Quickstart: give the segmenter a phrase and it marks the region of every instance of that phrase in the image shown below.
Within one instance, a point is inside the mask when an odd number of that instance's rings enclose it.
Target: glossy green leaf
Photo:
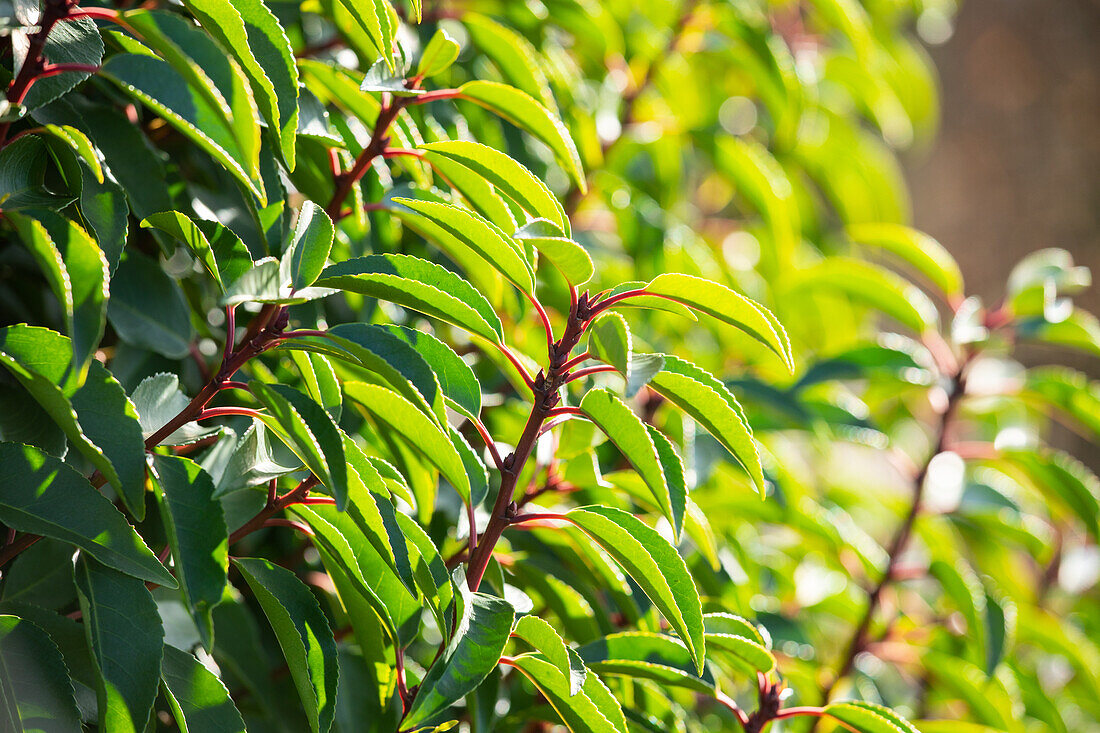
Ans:
[[[669,504],[667,517],[672,527],[674,540],[678,543],[681,539],[687,506],[687,484],[684,465],[682,459],[670,440],[660,431],[650,425],[646,425],[647,431],[655,446],[669,495]]]
[[[240,276],[228,290],[222,301],[222,305],[235,305],[249,302],[287,304],[303,303],[330,295],[336,291],[322,287],[309,287],[295,291],[279,260],[272,257],[266,257],[256,261],[254,265]]]
[[[443,28],[436,30],[422,52],[416,68],[416,76],[431,77],[441,73],[451,66],[458,56],[460,51],[460,46]]]
[[[846,701],[828,704],[825,708],[825,714],[837,720],[858,733],[914,733],[919,733],[913,725],[884,706],[860,701]]]
[[[163,627],[152,596],[141,580],[120,573],[83,555],[76,562],[74,572],[81,608],[84,628],[99,676],[96,685],[99,715],[99,729],[106,731],[143,731],[152,711],[159,681],[164,637]]]
[[[532,217],[546,219],[560,230],[559,235],[569,236],[571,232],[569,221],[560,203],[546,184],[513,158],[488,146],[476,142],[457,140],[447,140],[430,143],[421,146],[429,163],[443,158],[458,163],[482,177],[526,210]]]
[[[261,114],[278,137],[280,149],[289,169],[293,171],[296,158],[295,132],[297,128],[299,76],[291,45],[275,14],[260,0],[187,0],[184,5],[214,37],[231,53],[246,75]]]
[[[254,593],[278,640],[313,733],[326,733],[331,727],[334,715],[338,672],[337,651],[332,631],[314,596],[292,573],[264,559],[240,558],[233,561]]]
[[[174,374],[158,373],[143,380],[135,389],[130,398],[137,413],[143,438],[148,438],[187,408],[190,401],[180,388],[178,377]],[[192,422],[183,425],[160,442],[161,445],[187,445],[218,433],[219,427],[204,427]]]
[[[589,327],[588,352],[593,356],[613,366],[622,374],[628,375],[631,361],[632,349],[631,333],[624,317],[620,314],[611,312],[596,319]]]
[[[207,648],[212,648],[213,626],[210,610],[222,600],[227,580],[228,554],[227,529],[222,506],[215,497],[215,487],[209,475],[196,464],[185,457],[157,455],[153,462],[160,488],[161,512],[166,534],[185,601],[195,620]]]
[[[266,205],[266,196],[261,178],[250,175],[248,162],[229,129],[224,124],[219,114],[202,95],[189,86],[186,80],[166,62],[150,55],[129,53],[112,56],[100,70],[100,74],[114,82],[125,92],[157,113],[216,160],[253,195],[260,201],[261,205]]]
[[[569,511],[565,516],[583,530],[622,566],[661,612],[686,645],[697,672],[701,673],[704,665],[704,627],[699,593],[683,559],[664,537],[640,520],[625,511],[608,507],[588,506]]]
[[[673,637],[649,632],[623,632],[609,635],[580,647],[577,652],[592,671],[603,674],[612,674],[653,680],[662,684],[684,687],[703,693],[712,692],[717,685],[709,670],[696,668],[693,658],[688,649],[681,641]]]
[[[328,267],[321,274],[317,285],[337,288],[393,302],[447,322],[487,339],[494,344],[503,341],[503,329],[500,320],[484,297],[456,274],[438,265],[408,255],[371,255],[344,261]]]
[[[620,730],[599,710],[590,697],[582,692],[573,695],[569,678],[554,664],[541,655],[535,654],[524,654],[514,659],[512,663],[518,669],[531,681],[553,707],[563,722],[572,733],[614,733]]]
[[[60,461],[33,448],[9,443],[0,443],[0,463],[5,489],[0,499],[0,521],[10,528],[54,538],[74,545],[105,564],[141,579],[177,588],[174,578],[160,563],[119,511],[109,501],[90,486],[85,478]]]
[[[465,13],[461,19],[475,44],[498,65],[506,80],[549,109],[554,109],[555,104],[536,51],[529,41],[521,35],[488,17],[477,13]]]
[[[80,717],[74,697],[74,689],[62,656],[53,640],[39,627],[14,615],[0,615],[0,675],[7,681],[0,695],[0,723],[13,733],[28,731],[41,731],[45,733],[64,733],[81,730]]]
[[[403,722],[405,727],[414,727],[425,722],[475,689],[497,665],[511,632],[515,613],[513,607],[505,600],[484,594],[464,592],[462,605],[451,641],[426,674]],[[464,586],[463,580],[459,580],[460,587]]]
[[[165,644],[161,668],[161,678],[175,721],[182,733],[199,733],[206,730],[215,730],[227,733],[245,733],[245,725],[223,682],[192,655]]]
[[[56,64],[73,63],[97,66],[103,58],[104,45],[95,22],[88,18],[73,18],[57,25],[47,38],[44,50],[45,61]],[[89,77],[87,71],[69,71],[40,79],[29,89],[23,101],[25,107],[32,110],[45,105],[64,94]]]
[[[145,465],[144,445],[140,423],[135,408],[114,376],[97,361],[92,360],[89,365],[86,381],[68,397],[79,421],[79,427],[85,439],[97,448],[99,452],[81,451],[92,460],[115,488],[131,513],[139,520],[145,517],[144,496]],[[100,452],[108,463],[98,460]]]
[[[346,506],[348,475],[341,431],[324,408],[302,393],[285,385],[254,382],[251,387],[253,393],[268,410],[259,419],[286,444],[332,494],[341,510]]]
[[[794,367],[790,344],[785,331],[776,318],[767,309],[724,285],[700,278],[676,273],[667,273],[658,276],[645,286],[645,292],[675,301],[742,330],[777,354],[792,372]]]
[[[396,18],[386,0],[365,0],[359,3],[352,0],[339,0],[341,6],[347,10],[367,36],[392,73],[396,70],[394,51],[394,41]]]
[[[747,471],[762,498],[765,494],[766,486],[757,446],[741,406],[727,388],[712,375],[688,361],[665,354],[662,369],[653,375],[648,384],[651,388],[668,399],[693,418],[729,451]]]
[[[319,404],[338,422],[342,413],[342,395],[339,379],[332,365],[324,354],[306,351],[291,350],[291,358],[301,375],[309,395],[313,401]]]
[[[964,292],[963,277],[957,262],[941,244],[928,235],[908,227],[895,224],[856,224],[848,227],[847,234],[853,242],[871,248],[876,248],[896,256],[915,269],[948,296],[959,296]]]
[[[333,223],[324,211],[311,201],[306,201],[300,210],[291,240],[283,254],[280,264],[280,273],[284,282],[289,282],[293,291],[302,290],[312,285],[325,266],[332,246],[334,231]]]
[[[632,465],[649,488],[662,512],[670,521],[674,521],[669,488],[657,449],[645,425],[633,411],[607,388],[597,388],[586,393],[580,404],[580,410],[602,430]]]
[[[178,283],[165,273],[158,262],[129,250],[112,279],[107,314],[109,320],[122,339],[137,346],[149,349],[171,359],[178,359],[188,355],[193,331],[190,318],[190,310]]]
[[[0,152],[0,207],[5,213],[29,208],[59,210],[73,201],[76,196],[53,192],[45,186],[45,178],[50,157],[47,144],[38,136],[24,136],[7,144]]]
[[[480,416],[482,397],[482,389],[471,367],[446,344],[435,336],[426,332],[402,326],[391,325],[385,327],[393,335],[405,341],[416,350],[428,365],[437,378],[444,397],[450,407],[466,415],[476,417]]]
[[[396,393],[384,387],[358,382],[345,382],[344,389],[348,397],[364,407],[376,420],[403,437],[446,477],[462,498],[468,501],[470,497],[471,483],[459,453],[448,437],[438,425],[410,402]]]
[[[177,211],[164,211],[148,216],[140,223],[143,228],[155,228],[184,243],[218,284],[223,291],[252,266],[252,259],[246,247],[232,231],[216,222],[206,221],[196,221]]]
[[[73,365],[83,375],[102,337],[106,321],[106,310],[109,293],[109,281],[108,264],[102,251],[95,241],[76,223],[51,212],[35,212],[35,218],[9,211],[7,218],[15,227],[21,238],[37,261],[62,308],[67,331],[73,343]]]
[[[476,80],[468,82],[459,88],[460,97],[484,107],[504,119],[526,131],[548,145],[554,153],[555,157],[577,187],[583,192],[588,189],[577,150],[565,126],[542,104],[525,92],[508,85],[488,81]]]
[[[450,251],[453,246],[467,247],[495,268],[524,293],[531,294],[534,286],[532,270],[518,246],[509,235],[494,227],[491,223],[470,210],[444,203],[406,198],[396,198],[392,200],[415,213],[419,216],[405,214],[399,209],[395,212],[399,217],[426,232],[426,236],[438,242],[445,251]]]
[[[533,246],[538,252],[556,267],[564,278],[572,285],[579,286],[588,282],[595,274],[594,264],[591,257],[584,247],[568,237],[559,236],[556,225],[543,219],[534,219],[516,231],[515,238],[522,244]]]
[[[574,696],[581,692],[587,675],[587,670],[579,659],[570,654],[570,649],[555,629],[546,621],[536,616],[527,615],[520,618],[516,623],[512,635],[521,639],[542,654],[568,681],[568,696]]]
[[[69,125],[59,125],[47,124],[44,129],[56,139],[67,146],[84,162],[95,179],[101,185],[104,181],[103,169],[97,151],[88,137],[81,130]]]

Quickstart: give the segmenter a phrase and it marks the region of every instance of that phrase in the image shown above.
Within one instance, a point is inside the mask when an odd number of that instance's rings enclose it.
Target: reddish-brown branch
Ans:
[[[344,202],[370,167],[374,159],[383,153],[389,140],[389,129],[409,98],[395,98],[387,104],[384,104],[380,110],[369,142],[357,158],[351,170],[336,176],[336,188],[332,198],[326,208],[326,213],[335,221],[342,218]]]
[[[199,420],[204,420],[217,417],[236,416],[244,416],[256,418],[262,414],[254,409],[239,407],[217,407],[205,409],[194,419]]]
[[[269,501],[254,517],[230,535],[228,542],[231,545],[266,525],[267,521],[272,518],[275,514],[288,506],[298,503],[307,498],[310,489],[318,484],[317,478],[312,475],[301,482],[297,487],[282,496]]]
[[[474,416],[467,416],[476,429],[490,454],[498,471],[504,471],[504,466],[503,461],[495,442],[482,421]]]

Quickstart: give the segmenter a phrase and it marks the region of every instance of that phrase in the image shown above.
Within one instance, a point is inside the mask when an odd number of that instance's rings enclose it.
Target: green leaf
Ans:
[[[713,692],[716,686],[713,676],[705,668],[697,669],[688,648],[678,639],[666,635],[647,632],[623,632],[609,635],[580,647],[577,652],[591,670],[598,673],[619,675],[653,680],[664,685],[678,686],[705,693]]]
[[[625,319],[621,314],[611,312],[597,318],[589,328],[588,352],[593,356],[613,366],[624,375],[628,375],[631,361],[632,347],[631,333]]]
[[[459,87],[460,98],[474,102],[529,133],[549,146],[560,164],[580,191],[586,193],[587,187],[578,152],[565,126],[545,107],[527,93],[508,85],[490,81],[474,80]]]
[[[199,21],[233,56],[240,65],[248,79],[259,110],[278,139],[281,152],[289,170],[293,171],[296,158],[295,149],[298,110],[299,76],[290,42],[274,13],[260,0],[186,0],[185,6]]]
[[[1086,429],[1096,439],[1100,439],[1100,384],[1090,381],[1086,374],[1067,368],[1050,366],[1030,369],[1027,374],[1024,395],[1029,398],[1035,398],[1067,415],[1079,425]]]
[[[108,264],[100,247],[78,224],[51,212],[35,212],[34,218],[9,211],[7,216],[38,263],[62,308],[68,333],[73,343],[73,365],[82,376],[103,335],[109,291]]]
[[[51,191],[45,186],[44,182],[50,159],[49,149],[40,137],[27,135],[19,138],[6,145],[0,152],[0,208],[6,213],[27,208],[60,210],[73,201],[74,196]]]
[[[438,380],[442,392],[450,407],[468,416],[479,417],[481,408],[482,389],[471,367],[446,344],[436,337],[423,331],[402,326],[389,325],[384,327],[393,335],[405,341],[417,351],[427,364]]]
[[[0,725],[14,733],[22,733],[26,730],[47,733],[62,733],[81,730],[80,717],[74,697],[74,689],[62,656],[53,640],[39,627],[14,615],[0,615],[0,680],[5,680],[0,685]]]
[[[512,629],[515,611],[506,600],[483,594],[465,591],[465,582],[460,576],[457,583],[463,591],[461,607],[453,636],[443,653],[434,663],[426,674],[403,722],[404,727],[411,728],[424,723],[475,689],[497,665]]]
[[[411,256],[410,255],[372,255],[343,261],[325,268],[317,282],[321,286],[337,288],[393,302],[457,326],[497,344],[503,342],[503,326],[487,300],[468,283],[452,272],[440,266]]]
[[[186,408],[190,401],[180,389],[178,375],[161,372],[146,378],[136,387],[130,398],[137,413],[143,439],[150,437]],[[179,428],[160,442],[160,445],[176,446],[187,445],[220,432],[220,427],[202,427],[192,421]]]
[[[165,211],[146,217],[141,223],[142,228],[155,228],[184,243],[217,283],[223,292],[242,274],[252,266],[252,258],[244,244],[232,231],[216,222],[208,221],[196,221],[177,211]]]
[[[329,414],[319,405],[301,392],[285,385],[254,382],[250,385],[253,393],[269,411],[258,418],[295,453],[323,485],[330,490],[340,509],[346,507],[348,474],[341,432]]]
[[[465,13],[461,19],[475,44],[499,67],[505,79],[552,111],[555,107],[553,96],[541,67],[538,53],[528,40],[521,35],[486,16],[476,13]]]
[[[455,488],[464,501],[470,501],[471,482],[461,457],[449,438],[437,424],[403,397],[385,387],[358,382],[344,382],[344,389],[347,396],[364,407],[379,422],[393,430],[427,458]]]
[[[804,293],[822,290],[841,293],[855,301],[880,311],[912,330],[921,333],[938,325],[939,317],[935,306],[925,293],[901,277],[892,272],[866,262],[849,258],[832,257],[798,273],[795,277],[794,293]]]
[[[285,304],[293,304],[302,303],[330,295],[337,291],[322,287],[309,287],[295,292],[279,260],[272,257],[266,257],[256,261],[252,267],[241,275],[227,291],[221,304],[226,306],[249,302]]]
[[[106,467],[98,460],[100,453],[82,452],[89,456],[116,489],[130,511],[140,521],[145,517],[145,450],[140,423],[135,408],[111,372],[94,359],[89,365],[86,381],[70,397],[72,408],[76,413],[83,436],[100,451],[107,462]]]
[[[48,35],[43,52],[46,61],[55,64],[71,63],[91,65],[98,65],[103,57],[104,47],[100,33],[94,21],[89,18],[75,18],[56,24]],[[24,97],[22,104],[32,110],[45,105],[64,94],[90,76],[85,71],[70,71],[37,80]]]
[[[665,617],[686,645],[698,673],[703,672],[705,643],[701,602],[694,582],[683,559],[669,542],[656,531],[629,513],[612,507],[588,506],[569,511],[565,517],[583,530],[622,566]]]
[[[140,35],[142,46],[131,40],[119,42],[125,49],[141,54],[146,46],[167,62],[184,80],[189,90],[200,95],[227,131],[238,155],[237,159],[252,179],[259,178],[260,127],[255,103],[242,70],[209,35],[179,14],[139,8],[125,12],[123,20]]]
[[[265,483],[271,479],[292,473],[300,468],[296,461],[291,465],[282,465],[276,461],[271,449],[264,424],[256,420],[244,433],[234,448],[217,483],[215,495],[221,497],[236,490]]]
[[[569,221],[561,204],[546,184],[513,158],[493,148],[476,142],[456,140],[447,140],[420,145],[425,152],[425,159],[430,163],[442,159],[453,161],[476,173],[514,201],[535,218],[544,218],[557,227],[559,236],[571,234]]]
[[[117,572],[82,554],[75,564],[74,571],[85,631],[99,675],[96,686],[99,714],[99,729],[106,731],[124,731],[136,733],[144,730],[156,697],[162,656],[164,632],[153,596],[140,580]]]
[[[707,635],[730,635],[745,638],[766,649],[770,644],[757,627],[742,617],[722,612],[704,613],[704,623]]]
[[[570,649],[555,629],[547,622],[536,616],[527,615],[519,618],[511,634],[524,641],[541,653],[568,681],[568,696],[575,696],[582,690],[587,674],[587,670],[582,663],[576,664]]]
[[[188,355],[193,333],[190,317],[190,310],[179,284],[167,274],[158,262],[129,249],[112,279],[107,315],[112,325],[124,341],[156,352],[171,359],[178,359]]]
[[[111,273],[117,268],[129,229],[129,209],[126,199],[126,194],[120,185],[110,178],[105,178],[102,183],[96,182],[89,171],[82,171],[82,179],[79,206],[79,210],[95,237],[107,260]]]
[[[349,609],[365,601],[378,616],[387,634],[394,643],[403,647],[414,640],[419,624],[420,605],[415,595],[405,586],[394,568],[393,557],[379,551],[374,543],[378,538],[370,536],[353,518],[330,507],[319,506],[313,507],[297,506],[292,510],[313,529],[317,546],[322,552],[322,560],[333,579],[340,597]]]
[[[756,443],[741,406],[727,388],[712,375],[688,361],[666,354],[662,369],[648,381],[651,388],[671,401],[700,424],[733,455],[749,474],[761,497],[765,497],[766,485]]]
[[[723,285],[697,277],[675,273],[667,273],[658,276],[645,286],[645,291],[680,303],[744,331],[778,355],[792,373],[794,368],[790,344],[785,331],[776,318],[766,308]]]
[[[342,394],[339,380],[333,367],[325,355],[307,351],[291,350],[291,357],[302,376],[309,395],[313,401],[319,404],[338,422],[342,413]]]
[[[312,285],[325,266],[331,249],[334,235],[334,225],[324,210],[308,199],[301,207],[291,241],[281,259],[280,272],[283,281],[290,283],[293,291],[302,290]]]
[[[558,269],[564,278],[572,285],[578,286],[588,282],[594,276],[594,265],[588,252],[578,243],[567,237],[559,236],[556,225],[544,219],[534,219],[516,231],[515,237],[520,243],[532,246]]]
[[[91,141],[83,132],[72,126],[48,124],[44,126],[46,131],[69,148],[85,163],[97,182],[101,184],[104,182],[104,175],[97,151]]]
[[[266,560],[251,558],[240,558],[233,561],[249,585],[270,623],[286,660],[313,733],[326,733],[331,727],[334,715],[338,672],[337,651],[332,631],[313,594],[294,574]]]
[[[572,733],[617,733],[625,728],[618,728],[610,722],[588,695],[583,693],[573,694],[570,680],[557,666],[539,654],[524,654],[515,658],[512,663],[519,670],[530,680],[553,707],[563,722]]]
[[[451,66],[458,56],[460,51],[460,46],[444,29],[440,28],[435,31],[422,53],[416,68],[416,76],[428,78],[441,73]]]
[[[267,198],[260,177],[251,175],[249,162],[234,138],[234,134],[224,123],[219,112],[170,65],[158,58],[144,54],[126,53],[113,56],[104,64],[99,73],[116,84],[125,92],[151,109],[216,160],[253,195],[259,200],[261,206],[266,206]]]
[[[201,733],[205,731],[217,731],[227,733],[245,733],[245,725],[223,682],[192,655],[165,644],[161,668],[161,680],[175,720],[182,733]]]
[[[635,469],[651,491],[661,512],[675,525],[669,488],[657,449],[645,425],[630,408],[607,388],[596,388],[586,393],[580,404],[580,410],[603,431]]]
[[[392,11],[385,0],[364,0],[360,3],[353,0],[339,0],[341,6],[347,10],[370,40],[379,54],[385,61],[387,68],[392,72],[397,72],[394,53],[395,17],[391,15]]]
[[[906,226],[888,223],[868,224],[853,224],[847,228],[848,237],[857,244],[886,251],[898,257],[922,274],[946,296],[961,296],[964,292],[963,277],[958,264],[947,250],[937,241],[928,235]]]
[[[391,387],[439,424],[445,423],[445,410],[439,382],[429,365],[408,342],[383,325],[357,323],[339,324],[328,332],[324,338],[297,339],[286,346],[290,348],[311,348],[338,358],[379,375]]]
[[[38,534],[75,545],[104,564],[144,580],[175,588],[177,583],[112,503],[89,485],[87,479],[60,461],[33,448],[9,443],[0,443],[0,477],[5,488],[0,497],[0,521],[11,529]]]
[[[72,348],[69,339],[48,329],[18,325],[0,329],[0,364],[7,368],[64,432],[71,444],[97,468],[118,491],[136,517],[143,517],[144,450],[137,415],[121,387],[106,368],[94,361],[90,362],[86,380],[81,386],[77,373],[71,368]]]
[[[397,216],[437,242],[448,253],[456,246],[470,249],[491,265],[528,296],[534,292],[533,272],[518,245],[508,235],[474,212],[464,208],[443,203],[395,197],[394,202],[414,212],[419,216],[411,215],[398,209],[394,212]]]
[[[859,733],[920,733],[913,725],[886,707],[861,701],[845,701],[830,704],[825,707],[825,714],[839,721]]]
[[[158,455],[153,462],[161,492],[162,518],[185,602],[194,618],[208,650],[213,647],[213,628],[211,609],[221,601],[225,590],[228,561],[228,532],[221,503],[214,496],[215,488],[211,477],[191,460],[183,457]]]
[[[736,634],[718,633],[708,632],[705,636],[708,648],[712,653],[716,650],[730,653],[743,663],[745,670],[751,678],[755,672],[771,673],[777,666],[776,660],[770,651],[754,640]]]
[[[668,518],[672,527],[673,536],[677,543],[681,540],[687,506],[687,485],[684,466],[680,456],[669,439],[655,427],[646,424],[646,429],[656,448],[670,498]]]

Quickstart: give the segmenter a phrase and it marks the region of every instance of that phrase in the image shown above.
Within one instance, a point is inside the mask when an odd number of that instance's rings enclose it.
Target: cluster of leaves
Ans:
[[[12,63],[0,120],[0,354],[0,726],[6,730],[367,731],[462,730],[683,731],[841,730],[861,732],[1085,730],[1100,723],[1097,581],[1100,481],[1082,464],[1042,442],[1053,414],[1092,438],[1100,432],[1100,388],[1063,367],[1022,368],[1010,354],[1023,339],[1100,354],[1100,325],[1070,300],[1089,280],[1060,250],[1040,251],[1020,264],[995,307],[966,297],[960,270],[940,244],[906,226],[906,196],[893,151],[927,137],[936,121],[934,77],[908,26],[947,21],[951,3],[928,0],[447,2],[200,0],[126,10],[59,0],[13,0],[7,20]]]

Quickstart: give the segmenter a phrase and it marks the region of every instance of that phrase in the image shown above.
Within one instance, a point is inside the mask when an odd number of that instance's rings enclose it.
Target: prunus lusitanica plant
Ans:
[[[995,304],[967,296],[959,269],[942,245],[911,228],[897,151],[929,143],[937,118],[935,77],[914,31],[950,24],[953,0],[529,0],[286,0],[191,0],[98,6],[66,0],[5,0],[0,141],[0,728],[4,731],[358,732],[439,731],[980,733],[1097,730],[1100,723],[1098,481],[1087,466],[1047,443],[1055,419],[1092,439],[1100,432],[1100,387],[1061,365],[1026,368],[1012,356],[1021,341],[1100,354],[1100,325],[1070,300],[1090,279],[1062,250],[1042,250],[1020,262]]]

